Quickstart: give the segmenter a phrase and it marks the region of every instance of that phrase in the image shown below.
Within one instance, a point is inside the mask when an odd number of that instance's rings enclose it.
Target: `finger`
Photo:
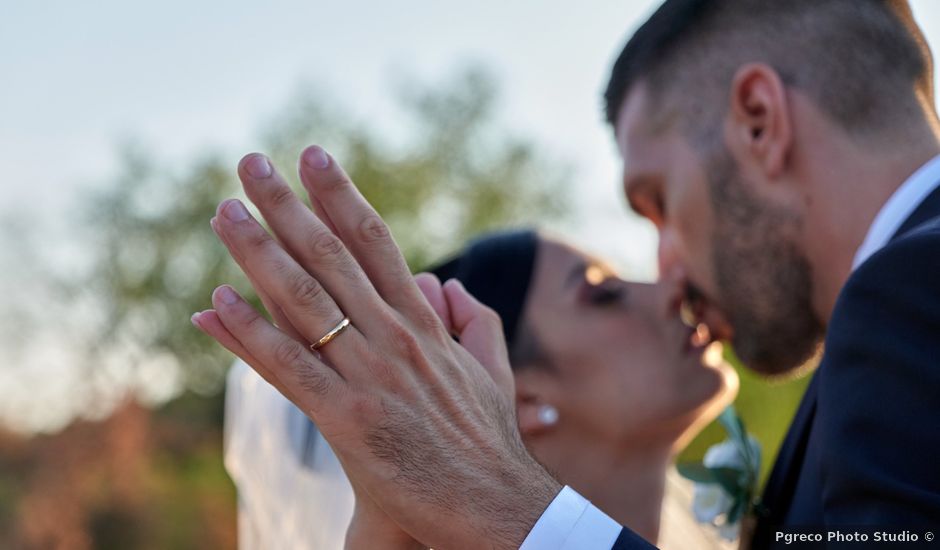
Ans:
[[[450,279],[443,286],[443,293],[449,309],[454,332],[458,336],[460,343],[475,359],[481,363],[500,388],[508,389],[511,399],[514,381],[509,364],[507,351],[500,317],[495,311],[481,303],[466,290],[458,279]]]
[[[214,310],[206,310],[192,315],[191,320],[194,326],[216,340],[226,348],[232,351],[247,362],[261,364],[250,352],[248,352],[240,343],[225,327]]]
[[[240,201],[228,200],[220,208],[221,215],[217,217],[217,225],[226,238],[227,245],[231,246],[242,259],[257,285],[280,307],[291,324],[306,341],[315,342],[339,324],[344,315],[332,298],[322,285],[296,262],[250,215]],[[358,365],[359,351],[366,345],[363,336],[355,326],[350,326],[338,336],[337,342],[323,348],[324,355],[335,365]]]
[[[316,421],[320,422],[319,416],[329,414],[329,407],[323,406],[324,400],[333,401],[340,399],[346,384],[339,373],[317,359],[311,351],[273,326],[253,308],[231,287],[224,285],[213,291],[212,300],[219,319],[225,328],[241,346],[241,350],[230,350],[247,362],[250,357],[265,368],[257,370],[267,380],[269,376],[279,382],[268,381],[277,386],[296,388],[292,401]],[[249,357],[243,357],[238,353],[242,350],[248,353]]]
[[[233,258],[246,276],[268,312],[274,320],[276,326],[293,338],[306,345],[310,344],[291,323],[282,309],[259,284],[257,284],[254,277],[239,255],[232,254]],[[218,228],[218,222],[214,216],[210,221],[210,225],[217,236],[229,250],[235,250],[226,240],[225,235]]]
[[[431,273],[420,273],[415,276],[415,283],[425,298],[431,306],[446,329],[449,333],[453,334],[449,308],[445,299],[441,283],[437,277]]]
[[[366,334],[376,330],[385,330],[386,320],[377,314],[385,306],[369,279],[338,237],[306,206],[277,172],[266,157],[260,154],[249,154],[240,161],[238,172],[245,190],[252,202],[256,205],[274,233],[291,256],[327,290],[343,312],[358,322],[358,328]]]
[[[339,235],[339,233],[335,225],[330,218],[329,215],[318,198],[312,195],[308,194],[314,214],[325,224],[327,225],[334,234]]]
[[[301,179],[312,200],[318,202],[335,227],[335,231],[358,261],[381,297],[392,306],[400,310],[423,306],[419,298],[420,292],[414,282],[410,271],[386,224],[361,194],[341,167],[321,147],[309,146],[302,154],[299,169]]]
[[[262,363],[242,346],[240,342],[225,327],[215,311],[210,309],[193,315],[191,319],[194,326],[217,341],[230,351],[250,365],[253,369],[261,374],[264,379],[270,383],[281,393],[292,401],[296,401],[289,389]]]

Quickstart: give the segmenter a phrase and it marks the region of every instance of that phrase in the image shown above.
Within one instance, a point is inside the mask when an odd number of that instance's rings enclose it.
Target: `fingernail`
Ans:
[[[538,418],[544,425],[549,426],[556,424],[558,420],[559,416],[558,410],[554,407],[548,404],[540,406],[538,413]]]
[[[226,305],[231,305],[235,304],[239,300],[233,289],[229,286],[223,285],[218,288],[216,292],[221,302]]]
[[[272,168],[270,163],[264,155],[256,154],[247,158],[244,165],[245,171],[254,178],[262,179],[270,177],[272,173]]]
[[[213,231],[218,235],[219,233],[216,217],[214,217],[210,219],[210,226]]]
[[[222,212],[225,217],[230,220],[236,222],[247,220],[249,216],[248,212],[242,203],[238,199],[232,200],[223,208]]]
[[[201,314],[201,312],[197,312],[192,314],[191,319],[191,323],[198,328],[201,328],[201,326],[198,319]]]
[[[304,153],[303,157],[306,164],[312,168],[319,169],[324,169],[328,167],[330,163],[330,159],[325,150],[318,146],[310,146]]]

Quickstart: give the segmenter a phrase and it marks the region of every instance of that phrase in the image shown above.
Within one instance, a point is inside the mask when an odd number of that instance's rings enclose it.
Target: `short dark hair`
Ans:
[[[622,104],[635,85],[643,81],[656,108],[676,96],[684,103],[683,124],[700,126],[685,129],[699,132],[725,114],[715,107],[725,97],[736,68],[747,62],[765,62],[780,74],[784,83],[808,94],[828,116],[851,132],[864,132],[892,126],[921,109],[916,92],[923,93],[932,102],[932,62],[926,42],[912,15],[906,0],[666,0],[629,40],[614,65],[605,94],[606,119],[614,127]]]

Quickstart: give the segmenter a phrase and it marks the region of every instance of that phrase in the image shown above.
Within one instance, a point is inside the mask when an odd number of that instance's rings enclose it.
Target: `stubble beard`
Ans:
[[[748,190],[729,154],[723,150],[709,165],[708,176],[715,226],[712,238],[712,259],[720,305],[734,329],[733,347],[744,364],[753,370],[769,376],[785,375],[800,367],[817,353],[824,333],[824,326],[812,308],[812,270],[808,260],[795,243],[802,221],[800,215],[785,208],[762,201]]]

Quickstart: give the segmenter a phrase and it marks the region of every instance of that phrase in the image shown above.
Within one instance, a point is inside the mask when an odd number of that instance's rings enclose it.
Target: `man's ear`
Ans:
[[[725,140],[731,153],[745,171],[760,170],[769,180],[780,176],[786,167],[786,162],[792,146],[793,134],[789,101],[787,91],[779,74],[771,66],[761,63],[750,63],[739,67],[731,81],[730,102],[726,124]]]

